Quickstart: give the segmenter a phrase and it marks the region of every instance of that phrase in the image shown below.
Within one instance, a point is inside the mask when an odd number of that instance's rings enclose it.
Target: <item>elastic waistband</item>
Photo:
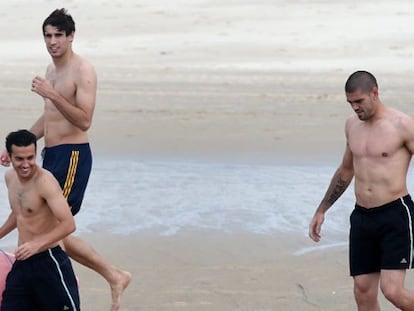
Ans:
[[[44,147],[43,150],[50,150],[67,149],[73,149],[80,148],[89,147],[89,142],[85,143],[75,144],[62,144],[49,147]]]
[[[380,206],[369,208],[364,207],[357,204],[355,204],[355,209],[367,213],[373,213],[382,211],[389,208],[401,205],[401,201],[402,199],[405,203],[411,201],[411,196],[408,194],[395,200],[387,203]]]
[[[51,248],[39,253],[33,255],[27,259],[25,260],[19,261],[21,260],[16,260],[16,263],[27,263],[36,261],[45,257],[49,257],[49,252],[50,250],[53,254],[57,254],[62,252],[63,251],[59,245],[58,246]]]

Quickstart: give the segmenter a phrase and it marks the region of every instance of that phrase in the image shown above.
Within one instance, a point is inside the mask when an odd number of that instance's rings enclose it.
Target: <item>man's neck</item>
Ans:
[[[377,104],[376,109],[374,115],[368,120],[368,123],[374,123],[379,120],[383,119],[383,118],[386,114],[386,108],[379,100],[378,106]]]

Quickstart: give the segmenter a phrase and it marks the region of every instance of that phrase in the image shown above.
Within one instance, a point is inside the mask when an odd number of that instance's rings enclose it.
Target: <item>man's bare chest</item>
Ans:
[[[49,73],[47,77],[47,78],[51,83],[54,89],[68,100],[69,100],[75,96],[76,92],[76,81],[72,72],[70,71],[63,71],[56,73],[57,72]]]
[[[349,133],[348,138],[348,145],[353,155],[357,157],[359,156],[364,157],[388,157],[390,156],[402,148],[403,148],[403,141],[400,136],[391,129],[374,128],[376,129],[362,131],[353,131]]]
[[[35,213],[37,208],[40,204],[40,199],[36,193],[33,189],[24,187],[19,187],[10,195],[11,203],[13,210],[22,215],[27,215]]]

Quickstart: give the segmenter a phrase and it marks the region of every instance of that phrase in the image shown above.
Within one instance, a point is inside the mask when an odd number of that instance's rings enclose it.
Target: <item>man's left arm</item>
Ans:
[[[413,117],[409,117],[403,120],[403,125],[405,136],[405,145],[408,151],[412,154],[414,154],[414,119]]]
[[[74,231],[75,231],[76,227],[74,219],[67,202],[62,193],[60,186],[54,176],[46,171],[37,183],[37,189],[42,197],[44,198],[48,207],[58,222],[58,224],[51,230],[37,237],[32,241],[24,243],[18,247],[15,253],[17,260],[24,260],[36,253],[45,250],[55,243],[61,240]]]
[[[50,100],[65,118],[74,125],[84,131],[88,130],[91,125],[96,100],[97,80],[95,69],[88,63],[83,63],[80,67],[77,76],[75,80],[76,86],[75,102],[73,104],[62,95],[54,89],[50,81],[41,77],[35,77],[33,81],[32,90],[41,96]]]

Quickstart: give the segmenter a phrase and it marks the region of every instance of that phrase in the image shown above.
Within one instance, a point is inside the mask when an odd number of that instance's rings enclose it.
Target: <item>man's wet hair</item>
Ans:
[[[34,144],[35,148],[36,151],[37,147],[37,139],[36,135],[29,131],[24,129],[22,129],[12,132],[11,132],[7,135],[5,144],[7,152],[10,154],[12,153],[12,145],[14,145],[20,147],[26,147],[32,145],[30,144]]]
[[[375,87],[379,88],[378,87],[377,81],[375,77],[370,73],[366,71],[357,71],[352,74],[349,77],[346,82],[345,87],[345,92],[348,93],[352,93],[359,90],[364,93],[367,94]]]
[[[68,11],[64,8],[60,9],[57,9],[52,12],[44,21],[42,26],[42,30],[43,34],[45,33],[45,29],[47,25],[49,25],[55,27],[60,31],[64,31],[66,35],[67,36],[75,32],[75,23],[71,15],[66,12]]]

